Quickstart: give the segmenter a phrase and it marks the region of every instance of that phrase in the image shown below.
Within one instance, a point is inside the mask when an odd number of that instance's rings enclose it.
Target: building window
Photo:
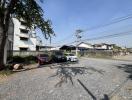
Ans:
[[[21,34],[22,33],[26,33],[27,34],[29,30],[24,29],[20,29]]]
[[[22,37],[20,37],[20,40],[27,41],[28,41],[28,38]]]
[[[20,48],[20,51],[27,51],[29,49],[27,48]]]
[[[21,25],[27,26],[27,22],[21,21]]]
[[[36,46],[36,51],[39,51],[40,49],[40,47],[38,46]]]

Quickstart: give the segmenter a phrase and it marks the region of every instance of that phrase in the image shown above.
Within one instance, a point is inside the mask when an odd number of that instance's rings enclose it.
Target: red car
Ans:
[[[51,57],[47,54],[39,54],[37,57],[39,65],[46,64],[51,62]]]

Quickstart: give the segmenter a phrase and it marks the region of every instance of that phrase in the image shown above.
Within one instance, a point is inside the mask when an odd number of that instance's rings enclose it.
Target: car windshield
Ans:
[[[59,55],[63,55],[63,53],[61,52],[57,52],[54,54]]]
[[[65,54],[65,56],[68,56],[70,54]]]
[[[41,54],[38,56],[43,57],[50,57],[46,54]]]
[[[74,54],[69,54],[69,56],[74,56]]]

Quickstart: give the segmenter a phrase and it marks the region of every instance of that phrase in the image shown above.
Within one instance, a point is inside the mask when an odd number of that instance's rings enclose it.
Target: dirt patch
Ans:
[[[113,97],[112,96],[111,100],[124,100],[124,98],[120,96],[117,95]]]

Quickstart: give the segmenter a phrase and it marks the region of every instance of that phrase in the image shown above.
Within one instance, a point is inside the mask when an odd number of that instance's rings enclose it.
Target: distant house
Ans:
[[[39,51],[50,51],[55,47],[49,46],[40,46],[39,49]]]
[[[113,50],[113,49],[115,45],[116,44],[105,44],[107,43],[95,44],[93,45],[88,43],[82,42],[77,45],[78,46],[72,45],[62,45],[64,46],[60,47],[60,50],[66,50],[67,51],[76,50],[76,46],[77,47],[79,51],[83,51],[92,50],[90,51],[95,50]]]
[[[132,53],[132,48],[127,48],[127,51],[131,53]]]
[[[51,51],[55,51],[58,50],[56,51],[60,50],[61,46],[55,46],[57,47],[53,47],[52,46]]]
[[[92,45],[88,43],[82,42],[77,45],[77,46],[79,50],[89,50],[93,49],[93,45]]]
[[[114,45],[115,44],[110,44],[102,43],[100,44],[94,44],[93,47],[94,49],[99,50],[112,50]]]
[[[64,45],[59,49],[62,50],[71,51],[72,50],[76,50],[76,46],[72,45]]]
[[[76,46],[77,47],[79,51],[88,50],[94,49],[93,48],[93,46],[91,44],[82,42],[77,45],[78,46],[72,45],[64,45],[59,49],[62,50],[71,51],[72,50],[76,50]]]

